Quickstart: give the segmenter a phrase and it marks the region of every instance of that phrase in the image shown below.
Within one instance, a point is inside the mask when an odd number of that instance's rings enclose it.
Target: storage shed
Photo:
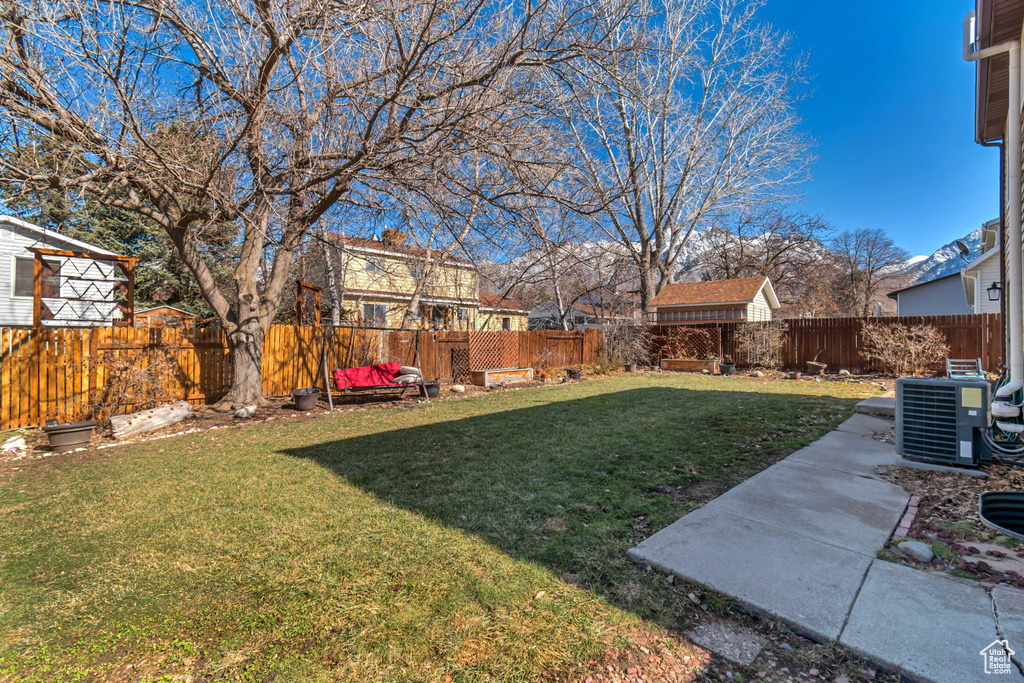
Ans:
[[[767,321],[772,319],[773,312],[781,307],[768,277],[752,277],[726,280],[669,284],[648,304],[648,313],[652,322],[660,324],[683,324],[705,322]]]

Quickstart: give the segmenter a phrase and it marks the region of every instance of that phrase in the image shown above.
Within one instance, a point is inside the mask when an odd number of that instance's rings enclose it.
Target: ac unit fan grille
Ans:
[[[956,459],[958,453],[957,430],[957,390],[955,386],[927,383],[917,384],[908,382],[902,386],[901,406],[902,410],[902,447],[904,455],[924,459]]]

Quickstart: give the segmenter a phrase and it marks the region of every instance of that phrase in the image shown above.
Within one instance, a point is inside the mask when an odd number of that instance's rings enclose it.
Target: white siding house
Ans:
[[[30,327],[33,322],[33,248],[43,248],[67,251],[86,251],[102,255],[115,254],[84,242],[61,235],[10,216],[0,216],[0,327]],[[56,274],[44,279],[45,295],[42,300],[53,316],[53,320],[44,321],[49,326],[110,325],[114,323],[116,306],[114,290],[116,284],[114,262],[68,257],[47,256],[45,260]],[[96,299],[95,302],[70,301],[64,297]]]
[[[999,241],[999,218],[986,222],[982,227],[981,253],[961,269],[960,273],[968,305],[974,313],[1001,313],[1002,282],[1003,278],[1001,271]],[[994,285],[998,286],[999,299],[991,300],[988,290]]]

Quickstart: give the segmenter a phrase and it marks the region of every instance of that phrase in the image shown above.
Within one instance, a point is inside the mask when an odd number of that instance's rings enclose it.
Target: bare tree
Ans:
[[[577,208],[595,217],[608,237],[626,246],[638,270],[642,307],[672,279],[683,249],[695,229],[709,225],[713,218],[759,202],[788,195],[792,184],[802,179],[808,160],[808,143],[798,133],[792,104],[803,66],[788,55],[788,38],[758,22],[755,15],[762,2],[743,0],[667,0],[661,12],[640,13],[634,21],[614,34],[614,42],[625,45],[643,44],[642,50],[616,52],[608,66],[559,83],[563,96],[560,114],[578,158],[577,181],[591,189],[595,202]]]
[[[571,329],[571,309],[581,302],[610,310],[623,298],[621,290],[636,277],[628,255],[618,242],[593,240],[591,220],[568,207],[567,203],[548,198],[519,197],[516,219],[511,227],[502,254],[505,260],[488,264],[487,275],[495,283],[494,288],[504,294],[517,290],[519,300],[530,306],[550,302],[556,309],[559,328]]]
[[[466,187],[467,169],[534,163],[533,139],[518,134],[539,94],[532,84],[545,71],[570,69],[576,61],[606,55],[606,32],[618,28],[617,10],[602,2],[599,22],[589,0],[544,0],[515,8],[497,0],[429,0],[420,3],[283,0],[213,0],[200,6],[185,0],[59,0],[47,3],[3,3],[0,57],[0,144],[14,148],[33,136],[56,141],[97,162],[86,174],[30,154],[0,168],[0,182],[73,190],[102,203],[142,214],[160,225],[194,275],[203,295],[225,328],[235,372],[227,401],[260,401],[264,332],[276,316],[296,252],[311,228],[344,205],[385,187],[420,193],[437,186]],[[204,245],[205,231],[227,222],[241,227],[230,288],[218,283]]]
[[[884,288],[889,283],[904,276],[909,253],[895,244],[882,229],[862,229],[840,233],[832,242],[832,250],[839,268],[837,288],[842,294],[842,305],[850,315],[870,316],[873,305],[877,304]]]
[[[833,229],[819,216],[790,213],[774,208],[739,215],[712,231],[712,245],[701,257],[704,277],[710,279],[727,279],[760,276],[769,277],[786,313],[799,315],[814,307],[807,297],[818,297],[819,293],[814,288],[814,271],[828,267],[832,257],[826,245]]]

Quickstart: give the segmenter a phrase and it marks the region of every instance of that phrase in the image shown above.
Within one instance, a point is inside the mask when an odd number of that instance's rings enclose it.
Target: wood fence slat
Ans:
[[[783,352],[784,368],[792,370],[806,370],[806,362],[815,360],[827,364],[831,370],[847,369],[854,373],[872,370],[871,364],[863,358],[863,323],[868,322],[880,324],[930,325],[940,330],[948,340],[950,357],[981,358],[985,369],[995,373],[1003,359],[1002,323],[1000,314],[973,314],[952,316],[859,318],[809,319],[790,319]],[[722,335],[722,355],[732,357],[740,366],[748,363],[735,346],[735,331],[742,322],[732,323],[686,323],[687,327],[703,328]],[[663,339],[665,334],[674,325],[655,325],[655,335]]]
[[[11,329],[0,329],[0,424],[9,424],[11,420],[11,379],[10,374],[11,366],[10,360]]]

